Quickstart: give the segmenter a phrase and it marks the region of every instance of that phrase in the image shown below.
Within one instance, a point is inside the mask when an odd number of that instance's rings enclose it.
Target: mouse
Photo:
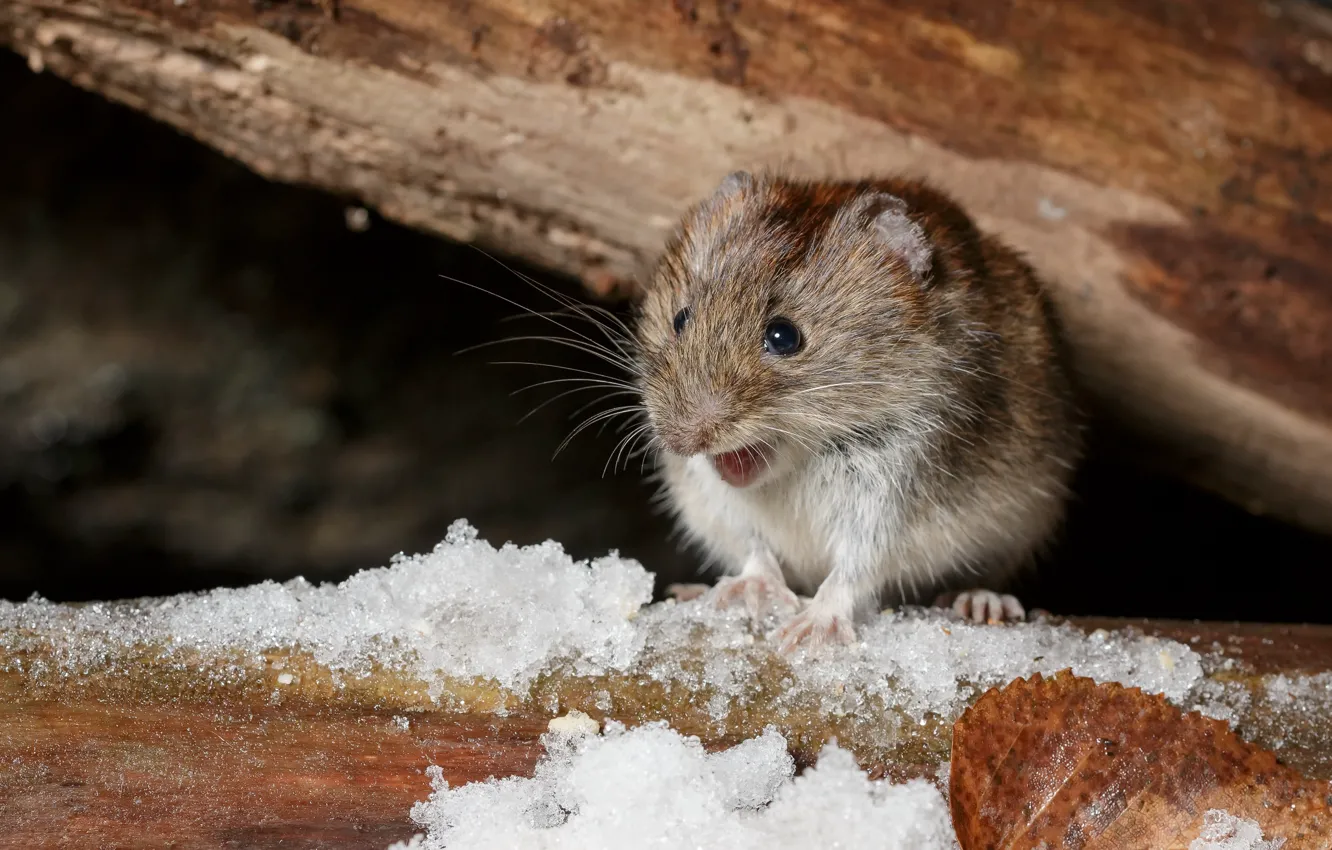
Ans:
[[[702,597],[719,608],[741,607],[757,623],[774,624],[769,636],[782,651],[854,642],[860,620],[888,602],[913,605],[927,598],[976,623],[1003,623],[1026,619],[1020,600],[1001,591],[1049,545],[1061,527],[1083,447],[1082,424],[1058,317],[1045,285],[1020,253],[980,229],[954,199],[921,179],[902,177],[847,180],[800,179],[767,172],[735,171],[683,215],[643,284],[634,314],[635,385],[641,397],[661,500],[686,538],[722,576]]]

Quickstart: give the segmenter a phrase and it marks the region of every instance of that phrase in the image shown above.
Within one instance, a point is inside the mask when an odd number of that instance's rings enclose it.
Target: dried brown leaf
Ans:
[[[1280,764],[1272,753],[1242,741],[1223,722],[1180,711],[1162,698],[1114,684],[1100,684],[1064,671],[1047,680],[1038,674],[986,693],[955,724],[950,777],[951,816],[963,850],[1054,850],[1186,850],[1202,829],[1205,811],[1216,808],[1260,823],[1266,839],[1285,838],[1282,850],[1327,850],[1332,847],[1332,786],[1311,780]]]

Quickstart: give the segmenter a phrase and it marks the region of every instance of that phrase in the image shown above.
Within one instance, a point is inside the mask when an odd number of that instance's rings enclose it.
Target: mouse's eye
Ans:
[[[799,351],[802,345],[802,337],[799,330],[788,320],[780,317],[773,319],[767,324],[764,335],[764,348],[769,353],[780,356],[789,356]]]
[[[688,307],[684,307],[674,316],[673,323],[673,330],[676,335],[680,334],[690,319],[690,311]]]

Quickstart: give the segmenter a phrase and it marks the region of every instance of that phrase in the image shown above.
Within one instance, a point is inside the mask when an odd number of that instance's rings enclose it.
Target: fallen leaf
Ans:
[[[1285,838],[1282,850],[1330,850],[1332,840],[1332,785],[1306,778],[1279,763],[1272,753],[1242,741],[1223,722],[1180,711],[1162,698],[1114,684],[1103,684],[1063,671],[1048,679],[1038,674],[986,693],[955,723],[950,773],[950,806],[962,850],[1186,850],[1203,828],[1205,812],[1214,808],[1259,823],[1267,840]]]

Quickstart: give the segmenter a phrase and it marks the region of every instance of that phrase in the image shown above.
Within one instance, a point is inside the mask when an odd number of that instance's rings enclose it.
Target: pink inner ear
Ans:
[[[904,213],[900,206],[895,205],[883,211],[875,218],[874,227],[887,248],[901,257],[914,274],[923,279],[930,271],[932,249],[924,230]]]

